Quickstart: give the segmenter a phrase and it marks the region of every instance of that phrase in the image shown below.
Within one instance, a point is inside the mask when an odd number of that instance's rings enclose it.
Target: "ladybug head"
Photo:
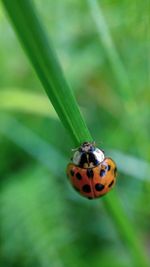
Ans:
[[[88,142],[84,142],[80,147],[78,150],[81,152],[93,152],[95,149],[95,142],[92,143]]]
[[[105,157],[103,151],[95,147],[95,143],[85,142],[74,152],[74,154],[72,160],[72,161],[75,165],[80,167],[83,168],[92,168],[98,165],[103,161]]]

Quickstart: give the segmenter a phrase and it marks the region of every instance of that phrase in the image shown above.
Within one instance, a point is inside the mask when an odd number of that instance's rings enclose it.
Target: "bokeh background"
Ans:
[[[0,241],[0,266],[5,267],[45,267],[49,266],[64,267],[83,266],[100,267],[112,267],[126,267],[133,266],[131,261],[130,254],[119,234],[110,215],[101,200],[88,201],[79,196],[68,184],[65,173],[66,165],[71,155],[72,141],[60,122],[22,48],[0,2],[0,181],[1,189],[0,200],[1,204],[0,219],[1,224]],[[34,0],[35,4],[44,26],[52,41],[64,71],[66,77],[74,92],[88,126],[97,144],[116,160],[119,168],[118,181],[116,187],[125,211],[137,230],[144,250],[148,253],[150,249],[150,162],[150,111],[149,107],[150,97],[149,87],[150,83],[150,29],[149,1],[130,0],[103,0],[98,2],[98,7],[96,1],[64,0],[58,1]]]

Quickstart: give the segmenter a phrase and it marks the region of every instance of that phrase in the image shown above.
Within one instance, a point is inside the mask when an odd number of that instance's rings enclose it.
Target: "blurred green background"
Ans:
[[[0,200],[1,204],[0,217],[1,226],[0,241],[0,267],[45,267],[49,266],[64,267],[83,266],[100,267],[126,267],[133,266],[128,249],[124,245],[110,215],[105,208],[101,200],[88,201],[79,196],[68,183],[64,172],[71,153],[72,141],[60,122],[24,52],[0,3],[0,150],[0,175],[1,191]],[[143,243],[143,250],[150,251],[150,145],[149,138],[150,124],[149,93],[150,69],[150,58],[149,1],[107,0],[98,2],[99,6],[95,5],[96,1],[65,0],[57,1],[35,0],[35,5],[54,46],[64,71],[65,75],[75,94],[90,130],[97,144],[116,160],[119,170],[118,181],[116,187],[126,213],[139,232],[139,242]]]

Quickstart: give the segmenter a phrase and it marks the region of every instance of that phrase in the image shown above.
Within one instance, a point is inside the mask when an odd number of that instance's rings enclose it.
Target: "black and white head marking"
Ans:
[[[75,151],[73,156],[72,161],[75,165],[80,167],[83,168],[92,168],[100,164],[104,159],[105,158],[104,153],[103,151],[97,148],[92,144],[94,143],[84,142],[79,149]]]

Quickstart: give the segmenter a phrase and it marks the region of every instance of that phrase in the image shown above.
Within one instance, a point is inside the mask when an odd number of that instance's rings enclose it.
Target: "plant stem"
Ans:
[[[127,246],[133,261],[132,266],[139,267],[148,267],[149,265],[146,253],[141,241],[139,237],[140,236],[136,234],[136,228],[132,223],[127,217],[126,214],[122,208],[122,204],[116,190],[113,190],[103,199],[105,206],[113,219],[113,223],[114,223],[116,228],[119,235]]]

